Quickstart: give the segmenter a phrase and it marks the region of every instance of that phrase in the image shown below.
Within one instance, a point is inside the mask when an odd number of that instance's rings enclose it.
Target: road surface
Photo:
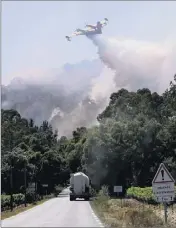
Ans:
[[[84,200],[77,201],[70,201],[68,196],[70,191],[66,188],[59,196],[59,197],[49,200],[44,203],[17,215],[1,221],[1,226],[4,227],[102,227],[102,225],[98,218],[94,214],[88,201],[82,201]]]

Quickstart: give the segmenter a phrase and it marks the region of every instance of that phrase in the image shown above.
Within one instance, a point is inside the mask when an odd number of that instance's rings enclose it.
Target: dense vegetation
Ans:
[[[137,187],[132,187],[128,188],[127,192],[127,196],[138,200],[139,201],[150,203],[156,203],[156,200],[152,190],[152,187],[147,187],[143,188]],[[175,194],[176,192],[176,186],[175,188]]]
[[[75,172],[81,170],[87,173],[90,177],[94,186],[98,187],[103,184],[111,186],[116,185],[122,185],[126,188],[132,186],[150,186],[155,173],[160,163],[163,161],[176,179],[176,75],[168,88],[163,95],[158,95],[156,92],[152,93],[148,88],[140,89],[136,92],[132,92],[122,89],[111,95],[109,104],[106,108],[97,118],[99,124],[89,129],[82,127],[75,129],[70,140],[64,136],[57,140],[57,132],[53,132],[52,127],[45,120],[41,126],[35,126],[34,121],[22,118],[18,112],[14,110],[1,110],[2,122],[1,137],[2,173],[2,193],[10,194],[10,176],[12,177],[13,183],[13,193],[23,193],[24,189],[24,169],[26,169],[27,179],[27,185],[31,182],[37,182],[38,186],[37,190],[41,195],[42,191],[41,184],[49,184],[48,192],[52,192],[55,185],[64,185],[68,180],[71,172]]]
[[[10,195],[2,195],[1,198],[1,208],[2,212],[4,210],[6,210],[10,208]],[[13,199],[13,204],[14,206],[18,206],[22,204],[24,204],[25,200],[25,198],[24,194],[20,194],[22,193],[18,194],[14,194],[13,197],[14,201]]]

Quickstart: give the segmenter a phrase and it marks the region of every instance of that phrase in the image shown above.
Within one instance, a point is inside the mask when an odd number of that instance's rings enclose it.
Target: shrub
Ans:
[[[2,211],[10,207],[10,195],[1,195],[1,207]]]
[[[36,200],[37,200],[38,196],[37,198],[37,195],[35,196],[35,191],[34,193],[34,191],[27,190],[26,193],[26,201],[29,203],[33,203],[35,200],[35,198],[36,196]]]
[[[14,194],[13,196],[14,202],[14,206],[18,206],[24,203],[25,199],[25,198],[24,194],[20,194],[22,193],[18,194]]]
[[[11,199],[10,195],[1,195],[1,207],[2,211],[3,211],[10,208],[10,199]],[[24,195],[20,193],[21,194],[13,194],[13,207],[14,207],[18,206],[24,203],[25,197]]]
[[[94,188],[90,188],[90,193],[91,197],[96,197],[97,193],[95,189]]]
[[[110,198],[109,195],[108,186],[104,186],[106,185],[102,186],[102,187],[97,196],[97,198],[98,200],[103,202],[108,200]]]
[[[155,197],[152,190],[152,187],[147,187],[143,188],[137,187],[132,187],[128,189],[127,192],[127,197],[130,197],[138,200],[141,201],[153,204],[156,204],[157,203],[155,199]],[[175,190],[176,192],[176,188],[175,186]]]
[[[7,210],[10,208],[10,204],[11,196],[9,195],[3,195],[5,194],[1,195],[1,209],[2,211]],[[20,193],[18,194],[13,194],[13,207],[16,207],[20,205],[24,204],[25,200],[25,195]],[[26,194],[26,202],[29,203],[33,203],[35,200],[35,193],[31,191],[27,191]],[[40,200],[42,198],[38,195],[36,195],[36,201]]]

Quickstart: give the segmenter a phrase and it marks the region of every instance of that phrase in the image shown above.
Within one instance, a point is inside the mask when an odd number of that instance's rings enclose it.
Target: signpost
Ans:
[[[35,191],[35,183],[30,183],[28,187],[29,190],[31,191]]]
[[[117,194],[117,197],[121,191],[122,192],[123,189],[122,186],[114,186],[114,192],[118,193]],[[122,206],[122,197],[121,199],[121,208]]]
[[[42,184],[43,187],[48,187],[48,184]]]
[[[45,193],[47,196],[47,192],[48,184],[42,184],[43,187],[47,189],[45,189]]]
[[[114,186],[114,192],[118,192],[116,193],[121,192],[122,192],[122,186]]]
[[[165,218],[165,223],[167,223],[167,205],[166,203],[174,200],[175,194],[174,183],[175,183],[174,179],[167,169],[163,163],[161,163],[158,169],[152,182],[152,186],[153,192],[157,201],[164,204]]]

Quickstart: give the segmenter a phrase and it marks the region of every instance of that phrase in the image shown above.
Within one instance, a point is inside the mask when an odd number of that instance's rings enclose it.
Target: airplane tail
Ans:
[[[66,36],[66,39],[69,41],[71,41],[71,38],[68,36]]]

